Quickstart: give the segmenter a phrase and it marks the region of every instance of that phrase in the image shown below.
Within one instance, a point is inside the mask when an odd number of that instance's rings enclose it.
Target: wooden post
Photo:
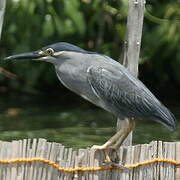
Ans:
[[[124,43],[124,53],[123,60],[122,64],[126,67],[127,67],[130,72],[135,76],[137,77],[138,75],[138,63],[140,51],[141,41],[143,24],[144,12],[145,4],[145,0],[129,0],[128,2],[129,8],[128,13],[127,24],[127,28],[126,39]],[[123,121],[119,119],[117,121],[117,129],[119,132],[119,129],[124,128],[126,125],[126,121]],[[132,132],[131,132],[124,142],[123,144],[126,145],[131,145],[132,143]]]
[[[6,0],[0,0],[0,36],[1,38],[2,27],[3,23],[4,15],[5,10]]]

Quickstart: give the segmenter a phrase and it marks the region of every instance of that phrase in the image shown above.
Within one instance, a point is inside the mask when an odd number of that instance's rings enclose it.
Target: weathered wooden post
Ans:
[[[0,0],[0,36],[1,38],[2,27],[3,23],[4,15],[5,10],[6,0]]]
[[[129,8],[128,12],[127,25],[126,39],[124,43],[124,52],[122,64],[128,68],[128,69],[133,75],[138,76],[138,62],[139,58],[141,41],[143,24],[144,15],[145,1],[146,0],[129,0],[128,2]],[[126,126],[126,121],[122,121],[118,119],[117,122],[117,130],[118,130]],[[132,143],[132,132],[131,132],[124,142],[123,144],[126,145],[131,145]]]

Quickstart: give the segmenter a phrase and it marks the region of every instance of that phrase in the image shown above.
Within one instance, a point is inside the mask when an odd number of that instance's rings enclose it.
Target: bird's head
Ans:
[[[35,51],[24,53],[19,54],[10,56],[5,58],[5,60],[9,60],[24,59],[29,59],[43,61],[50,62],[54,64],[58,61],[61,60],[64,55],[64,54],[68,54],[68,52],[78,52],[85,53],[86,51],[74,45],[68,43],[62,42],[58,43],[56,43],[42,48],[42,49]]]

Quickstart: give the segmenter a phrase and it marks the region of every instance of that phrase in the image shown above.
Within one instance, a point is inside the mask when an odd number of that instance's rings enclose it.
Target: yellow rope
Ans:
[[[22,158],[20,159],[2,160],[0,160],[0,164],[6,164],[21,163],[26,162],[24,163],[36,162],[40,162],[51,166],[57,169],[58,171],[69,172],[82,171],[80,172],[89,171],[94,171],[109,170],[113,170],[111,169],[117,170],[121,170],[124,168],[116,166],[98,167],[86,167],[68,168],[64,168],[60,166],[56,163],[53,161],[48,160],[43,158]],[[126,165],[123,167],[128,168],[136,168],[142,166],[159,162],[167,163],[172,164],[177,166],[180,165],[180,162],[178,162],[174,160],[163,159],[155,158],[157,159],[150,160],[143,162],[138,163],[130,165]]]

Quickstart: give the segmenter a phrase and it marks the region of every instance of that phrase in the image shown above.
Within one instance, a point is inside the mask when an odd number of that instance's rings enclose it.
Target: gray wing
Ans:
[[[161,106],[159,102],[152,94],[139,80],[130,78],[128,77],[127,72],[125,73],[122,71],[118,71],[114,69],[113,70],[113,71],[104,68],[98,67],[90,67],[88,70],[88,80],[94,92],[105,104],[108,109],[108,110],[117,115],[121,118],[126,117],[140,117],[153,116],[153,113],[154,115],[156,110],[155,110],[157,106]],[[133,76],[130,74],[129,72],[129,76]]]

